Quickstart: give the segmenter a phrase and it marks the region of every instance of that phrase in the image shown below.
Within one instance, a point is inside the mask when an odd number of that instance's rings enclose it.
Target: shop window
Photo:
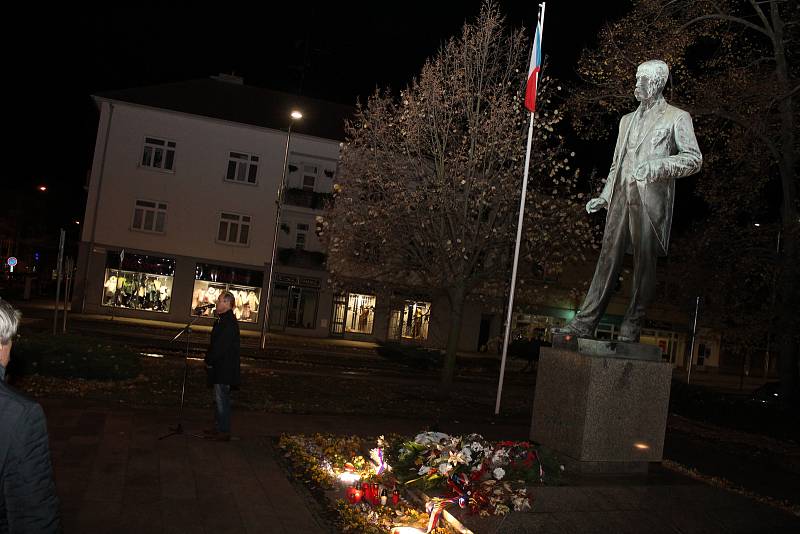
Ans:
[[[243,215],[228,213],[221,213],[218,229],[217,241],[232,244],[247,245],[249,242],[249,234],[251,223],[251,217]]]
[[[207,264],[197,264],[191,310],[194,315],[196,308],[205,304],[214,304],[221,293],[228,291],[232,293],[235,299],[234,314],[239,321],[255,323],[258,319],[263,279],[263,273],[259,271],[254,271]],[[199,314],[211,318],[214,314],[213,308],[206,308]]]
[[[227,181],[253,184],[257,184],[257,177],[259,161],[259,156],[240,152],[230,152],[226,176]]]
[[[141,166],[162,170],[170,171],[174,171],[174,165],[176,142],[153,137],[145,137],[141,162]]]
[[[334,316],[340,316],[344,317],[344,331],[351,333],[372,334],[373,328],[376,296],[372,295],[349,293],[346,299],[337,299],[334,308]]]
[[[405,301],[402,308],[392,312],[390,327],[390,337],[393,339],[406,339],[410,340],[423,341],[427,339],[430,319],[430,311],[431,303],[427,302],[409,301]]]
[[[122,254],[111,252],[107,255],[102,302],[103,306],[167,313],[170,309],[172,293],[174,269],[174,260],[134,254]]]
[[[311,329],[316,328],[316,322],[319,298],[319,281],[315,279],[280,274],[274,287],[270,310],[270,326],[277,329],[283,329],[287,327]]]
[[[164,203],[145,200],[136,200],[132,225],[132,229],[149,232],[164,233],[167,205]]]

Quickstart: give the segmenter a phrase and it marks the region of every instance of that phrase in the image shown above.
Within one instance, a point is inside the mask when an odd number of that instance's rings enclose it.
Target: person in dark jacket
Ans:
[[[215,427],[206,431],[206,438],[222,441],[230,440],[231,413],[230,402],[230,389],[240,386],[240,334],[238,322],[233,312],[235,305],[235,296],[230,292],[226,291],[221,293],[217,300],[215,311],[218,317],[212,329],[210,345],[205,360],[207,367],[209,386],[213,387],[215,403]]]
[[[5,383],[5,370],[9,363],[12,341],[17,331],[21,314],[5,301],[0,298],[0,534],[31,533],[49,533],[60,532],[59,504],[54,485],[45,416],[40,405],[24,396]]]

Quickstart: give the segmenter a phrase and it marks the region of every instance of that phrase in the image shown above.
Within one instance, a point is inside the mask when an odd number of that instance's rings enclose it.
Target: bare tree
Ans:
[[[318,228],[329,249],[328,267],[339,282],[356,278],[378,281],[389,286],[422,287],[447,295],[451,315],[442,381],[446,386],[452,382],[465,302],[468,297],[490,289],[493,283],[510,277],[510,265],[523,169],[528,112],[522,106],[529,45],[523,31],[509,31],[496,5],[486,2],[476,20],[465,24],[460,35],[451,39],[423,66],[421,74],[395,97],[389,90],[377,91],[357,112],[355,120],[348,124],[335,197]],[[592,233],[589,224],[576,216],[583,207],[576,191],[577,170],[570,168],[570,154],[562,148],[563,139],[556,130],[563,117],[548,95],[561,89],[545,78],[540,98],[531,171],[532,180],[525,257],[533,263],[545,258],[552,270],[558,270],[563,263],[581,256]]]

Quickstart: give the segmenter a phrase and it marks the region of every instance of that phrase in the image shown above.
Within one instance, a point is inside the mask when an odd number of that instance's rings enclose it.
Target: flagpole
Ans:
[[[505,331],[501,361],[499,381],[496,399],[495,415],[499,414],[510,333],[517,274],[518,263],[524,217],[524,210],[526,198],[534,123],[534,113],[531,111],[528,132],[526,154],[521,195],[514,256],[512,270],[512,275],[505,327]],[[541,5],[541,17],[538,23],[539,39],[539,45],[541,49],[545,8],[544,1]],[[536,86],[538,91],[538,72]]]

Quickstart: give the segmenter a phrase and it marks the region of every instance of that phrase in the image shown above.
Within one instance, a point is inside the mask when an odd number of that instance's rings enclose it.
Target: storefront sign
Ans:
[[[321,283],[319,279],[299,276],[295,276],[283,274],[275,274],[275,281],[278,283],[304,287],[317,288],[321,288]]]

